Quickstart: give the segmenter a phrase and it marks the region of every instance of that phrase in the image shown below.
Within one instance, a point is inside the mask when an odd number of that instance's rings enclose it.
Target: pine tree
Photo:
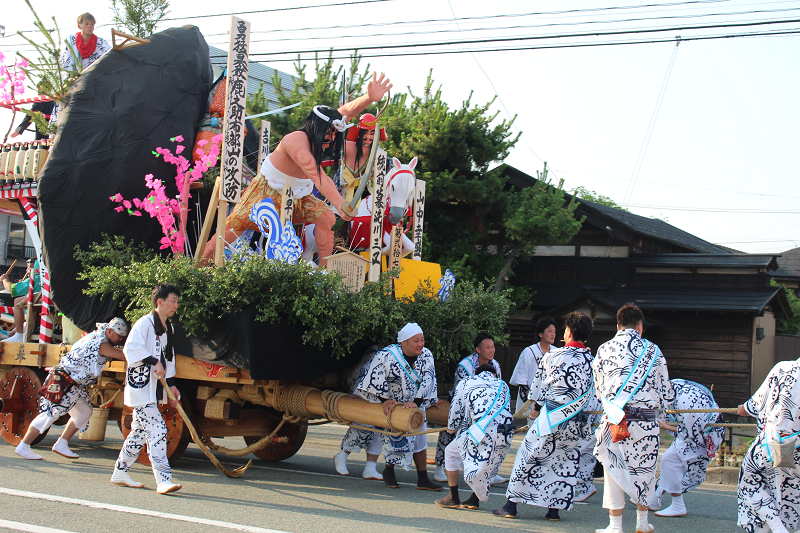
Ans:
[[[565,203],[562,183],[552,184],[544,178],[537,186],[520,192],[507,186],[502,163],[520,136],[511,133],[512,120],[497,120],[497,113],[491,111],[494,99],[482,105],[473,104],[470,97],[453,109],[443,100],[430,72],[421,93],[417,95],[409,88],[407,93],[393,94],[386,110],[379,120],[388,133],[388,140],[382,144],[389,155],[408,163],[415,156],[420,159],[415,171],[418,178],[426,181],[426,207],[423,255],[426,261],[436,262],[449,269],[461,280],[472,280],[490,284],[501,290],[516,260],[530,255],[538,244],[549,246],[568,242],[581,226],[572,216],[577,203]],[[276,73],[273,82],[281,106],[302,102],[290,112],[270,117],[274,142],[287,133],[298,129],[314,105],[323,104],[338,107],[342,67],[336,69],[330,55],[327,61],[316,61],[313,81],[307,77],[306,64],[295,63],[296,79],[294,89],[290,91],[282,87]],[[355,96],[362,94],[364,83],[370,75],[369,66],[361,72],[358,56],[353,56],[348,71],[348,92]],[[366,110],[377,115],[376,106]],[[534,217],[529,210],[538,209]]]
[[[115,24],[124,28],[126,32],[140,38],[148,38],[154,33],[157,25],[168,13],[169,0],[112,0],[112,9],[114,16],[113,20]]]

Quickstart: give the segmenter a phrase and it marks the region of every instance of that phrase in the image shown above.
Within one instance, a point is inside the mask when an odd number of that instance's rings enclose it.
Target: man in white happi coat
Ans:
[[[749,533],[760,533],[768,531],[783,533],[797,529],[800,517],[800,453],[796,447],[800,444],[800,407],[798,403],[800,396],[800,360],[784,361],[775,365],[754,395],[737,409],[740,416],[756,417],[758,434],[748,450],[742,463],[738,481],[738,524]]]
[[[658,346],[642,338],[644,316],[635,304],[628,303],[617,311],[617,333],[613,339],[600,346],[593,363],[593,373],[597,394],[603,404],[604,416],[596,432],[597,440],[595,455],[604,467],[604,486],[603,507],[609,510],[610,523],[607,528],[596,530],[596,533],[622,533],[622,513],[626,503],[626,492],[637,504],[637,533],[651,533],[655,528],[648,522],[648,507],[655,497],[656,467],[658,458],[660,430],[655,413],[666,408],[676,395],[669,379],[665,359]]]
[[[111,479],[112,483],[140,489],[144,484],[133,480],[128,473],[146,443],[159,494],[171,493],[181,489],[181,485],[173,483],[171,470],[166,454],[167,427],[158,408],[158,403],[167,403],[167,394],[158,378],[165,378],[174,396],[180,400],[180,394],[174,383],[175,370],[175,358],[172,342],[172,326],[168,319],[174,315],[178,308],[180,290],[172,284],[159,284],[152,290],[151,299],[154,308],[153,312],[141,318],[134,324],[123,350],[127,361],[124,401],[125,405],[133,408],[131,430],[124,443],[116,463]],[[169,400],[174,407],[177,403]]]
[[[453,401],[455,389],[462,380],[474,376],[478,367],[488,364],[494,368],[496,376],[501,379],[501,371],[499,363],[494,359],[495,351],[494,337],[487,332],[480,332],[476,337],[473,344],[476,351],[459,362],[454,373],[454,385],[449,394],[449,402]],[[455,439],[455,434],[443,430],[438,437],[435,461],[437,468],[433,480],[443,482],[447,481],[445,470],[445,448]],[[507,481],[497,475],[492,483],[501,483]]]
[[[507,502],[502,508],[495,510],[492,514],[509,518],[517,516],[517,502],[548,508],[546,518],[552,521],[559,521],[559,509],[571,510],[581,480],[578,476],[581,461],[580,444],[591,431],[589,417],[584,412],[595,395],[592,373],[592,353],[584,344],[593,330],[591,318],[577,311],[567,316],[564,336],[565,346],[545,353],[530,389],[529,397],[534,401],[530,427],[517,453],[507,492]]]
[[[659,508],[664,491],[670,493],[673,499],[669,507],[656,512],[656,516],[675,517],[687,515],[683,494],[703,483],[706,477],[706,471],[709,463],[724,439],[724,428],[708,426],[719,421],[721,413],[675,413],[667,415],[667,420],[660,423],[661,428],[676,433],[675,440],[662,456],[659,476],[651,508]],[[675,391],[675,398],[667,408],[674,410],[707,409],[719,409],[709,388],[695,382],[681,379],[672,379],[672,384]]]
[[[349,476],[347,465],[348,455],[354,452],[358,453],[362,449],[366,450],[367,459],[361,479],[372,480],[383,480],[383,476],[377,471],[377,461],[383,446],[380,435],[368,429],[351,426],[343,437],[340,450],[334,457],[334,463],[337,473],[344,476]],[[371,346],[352,371],[347,383],[348,389],[352,392],[351,397],[359,398],[357,387],[366,374],[370,367],[373,359],[378,350],[378,346]]]
[[[417,323],[407,323],[398,333],[396,344],[391,344],[377,353],[363,378],[357,387],[359,395],[373,403],[382,403],[384,413],[388,418],[396,407],[424,409],[438,405],[437,388],[433,355],[425,346],[424,333]],[[432,483],[427,474],[427,434],[409,437],[382,435],[386,466],[383,474],[385,486],[392,488],[399,488],[395,474],[395,465],[399,465],[408,471],[415,465],[417,472],[417,489],[438,491],[443,487]],[[427,420],[422,429],[427,429]]]
[[[508,386],[500,379],[493,365],[485,364],[475,369],[475,375],[460,381],[455,388],[448,419],[448,432],[456,436],[445,449],[445,465],[449,491],[447,496],[435,501],[436,505],[448,508],[459,508],[478,509],[480,501],[488,501],[488,491],[501,464],[510,448],[513,435],[512,415],[509,409],[510,397]],[[474,492],[462,504],[458,492],[459,470],[464,470],[464,479]]]
[[[51,450],[69,459],[80,458],[69,447],[69,440],[78,432],[86,429],[93,411],[87,387],[96,384],[108,359],[125,360],[122,351],[115,348],[128,333],[128,325],[120,318],[114,318],[108,323],[97,323],[97,329],[78,340],[50,373],[62,370],[74,383],[58,402],[54,403],[44,397],[39,398],[40,414],[32,421],[24,437],[14,451],[24,459],[39,460],[43,458],[31,450],[30,446],[37,437],[51,427],[53,423],[66,413],[70,413],[70,418],[61,435]]]
[[[557,323],[550,317],[543,317],[536,322],[535,332],[538,342],[523,349],[508,384],[519,386],[515,411],[519,411],[528,399],[528,392],[544,354],[548,352],[555,341],[557,330]],[[532,406],[528,406],[525,411],[526,416],[531,413]]]

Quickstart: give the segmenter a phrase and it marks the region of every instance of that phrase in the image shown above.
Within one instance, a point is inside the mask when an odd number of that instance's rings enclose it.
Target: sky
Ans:
[[[703,0],[485,1],[411,0],[367,1],[347,6],[352,0],[288,0],[282,3],[226,2],[171,0],[169,18],[159,28],[195,23],[211,45],[226,49],[231,12],[252,23],[251,51],[252,59],[292,74],[296,52],[334,48],[336,58],[357,47],[365,54],[416,54],[391,57],[365,57],[375,71],[386,73],[395,85],[394,91],[420,93],[430,70],[446,101],[455,108],[472,95],[472,103],[483,104],[497,96],[491,108],[499,120],[516,116],[513,131],[523,134],[505,162],[535,177],[547,161],[551,179],[563,179],[567,191],[582,186],[608,197],[637,214],[662,219],[707,241],[750,253],[776,253],[800,246],[800,190],[797,186],[800,163],[800,68],[800,34],[709,39],[705,37],[759,32],[800,31],[800,1]],[[63,37],[77,30],[75,19],[80,12],[89,11],[97,18],[96,34],[110,41],[111,15],[110,0],[85,0],[76,4],[43,0],[31,0],[41,17],[54,15]],[[0,14],[6,37],[0,39],[0,51],[9,57],[15,50],[28,48],[15,33],[32,29],[32,17],[21,1]],[[5,134],[11,114],[1,110],[0,131]],[[600,46],[611,42],[664,40],[666,42]],[[471,41],[447,46],[421,46],[436,41]],[[394,44],[413,44],[418,46],[387,49],[366,48]],[[790,22],[741,26],[766,21]],[[283,11],[245,13],[269,8]],[[684,39],[676,48],[676,34]]]

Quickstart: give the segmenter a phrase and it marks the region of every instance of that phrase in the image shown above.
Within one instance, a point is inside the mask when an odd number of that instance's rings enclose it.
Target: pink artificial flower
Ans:
[[[185,148],[183,145],[177,145],[175,153],[177,154],[181,154]]]
[[[130,209],[132,206],[131,202],[127,200],[124,200],[122,203],[123,205],[126,209]]]
[[[115,211],[119,212],[123,211],[123,207],[121,206],[119,206],[115,208]]]
[[[138,208],[140,208],[142,204],[141,200],[137,199],[134,199],[133,202],[134,206]]]
[[[194,179],[196,180],[201,178],[202,176],[202,172],[198,169],[194,169],[191,174]]]
[[[139,211],[133,211],[133,213],[131,213],[135,216],[142,216],[141,212]]]
[[[181,135],[180,135],[175,138],[176,143],[177,142],[182,142],[184,141],[184,137]],[[179,151],[178,153],[180,153]]]
[[[217,145],[222,142],[223,136],[222,134],[218,134],[214,136],[211,141],[213,144]]]
[[[204,139],[200,139],[202,140],[197,141],[197,145],[202,147],[203,146],[204,146],[209,143],[208,142],[208,141]]]

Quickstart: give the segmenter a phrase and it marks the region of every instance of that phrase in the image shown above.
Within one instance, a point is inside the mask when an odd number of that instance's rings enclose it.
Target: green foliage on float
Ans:
[[[356,341],[365,339],[381,346],[395,342],[397,331],[407,322],[418,322],[425,333],[426,344],[441,365],[473,351],[473,340],[479,331],[489,331],[500,345],[507,341],[504,325],[509,313],[510,302],[505,293],[494,293],[483,285],[472,282],[457,283],[447,301],[438,301],[435,287],[421,287],[411,299],[394,299],[388,272],[376,283],[367,283],[359,293],[350,293],[338,273],[323,273],[305,263],[292,264],[251,256],[245,261],[235,258],[218,268],[213,266],[195,266],[191,258],[184,256],[161,256],[143,246],[127,242],[121,237],[105,237],[103,241],[95,244],[87,251],[76,250],[75,258],[83,265],[79,279],[89,282],[85,294],[112,297],[118,300],[127,320],[132,322],[151,311],[150,292],[157,283],[172,283],[181,290],[180,306],[177,317],[189,335],[209,330],[209,324],[229,313],[235,313],[250,305],[256,305],[257,321],[270,322],[284,320],[304,326],[303,342],[320,347],[331,346],[335,358],[345,355]]]

